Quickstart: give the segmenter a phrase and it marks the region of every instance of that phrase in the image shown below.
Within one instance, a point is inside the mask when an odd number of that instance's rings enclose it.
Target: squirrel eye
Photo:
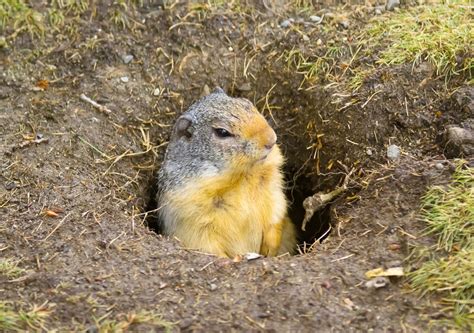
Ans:
[[[227,130],[223,128],[213,128],[214,131],[216,135],[220,138],[233,137],[234,135]]]

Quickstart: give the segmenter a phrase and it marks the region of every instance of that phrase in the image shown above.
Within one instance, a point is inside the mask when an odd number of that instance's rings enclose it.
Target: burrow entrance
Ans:
[[[288,213],[298,232],[298,241],[302,253],[316,242],[322,242],[331,234],[331,203],[315,213],[311,220],[307,222],[305,231],[300,229],[305,215],[303,201],[317,192],[333,191],[344,177],[344,170],[336,170],[337,166],[329,171],[327,167],[333,161],[337,161],[336,165],[350,165],[355,158],[345,148],[347,145],[344,134],[346,130],[343,124],[347,122],[344,115],[334,112],[334,107],[329,104],[330,98],[324,91],[301,92],[296,89],[282,88],[281,92],[275,90],[274,104],[287,106],[274,114],[264,114],[271,125],[277,133],[279,145],[286,160],[285,166],[286,194],[289,204]],[[155,211],[157,207],[156,198],[157,189],[156,176],[149,183],[147,211]],[[148,227],[157,233],[162,233],[160,223],[156,213],[151,213],[146,220]],[[258,99],[246,95],[232,94],[237,97],[244,97],[254,102],[260,110]],[[337,115],[336,123],[324,121],[331,113]],[[326,174],[319,172],[325,167]],[[321,140],[321,134],[325,137]]]
[[[306,176],[303,174],[298,175],[300,172],[291,165],[287,165],[284,171],[286,182],[286,195],[288,202],[288,214],[291,220],[295,225],[298,232],[298,244],[302,253],[309,248],[316,242],[322,242],[330,235],[331,229],[331,204],[316,212],[307,224],[305,232],[301,230],[302,221],[305,215],[303,204],[304,199],[314,194],[313,184],[315,183],[315,176]],[[162,233],[161,223],[156,212],[157,208],[156,196],[158,189],[157,178],[156,175],[150,179],[146,196],[148,200],[145,208],[145,212],[151,212],[147,216],[145,220],[146,225],[152,230],[158,234]]]
[[[308,248],[316,241],[322,242],[329,236],[331,229],[331,216],[330,212],[331,206],[330,204],[315,213],[306,226],[306,230],[302,232],[301,226],[305,213],[303,206],[303,202],[306,197],[310,196],[315,193],[311,189],[310,182],[307,177],[302,176],[296,180],[296,182],[286,190],[286,195],[289,202],[288,210],[288,214],[292,222],[296,225],[298,232],[298,242],[302,249]],[[158,188],[155,176],[150,182],[147,193],[148,201],[144,212],[150,212],[146,218],[145,223],[150,229],[159,234],[162,234],[161,223],[156,213],[157,206],[156,195]],[[291,171],[286,171],[287,175],[291,174]]]

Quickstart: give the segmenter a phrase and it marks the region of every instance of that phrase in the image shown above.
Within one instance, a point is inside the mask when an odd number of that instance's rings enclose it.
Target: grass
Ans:
[[[47,331],[45,326],[46,322],[51,310],[47,307],[46,303],[40,306],[33,305],[26,309],[16,306],[11,303],[2,301],[0,304],[0,331],[5,332],[10,332],[14,331],[18,332],[31,331]]]
[[[337,46],[331,46],[327,48],[322,56],[305,56],[302,51],[295,48],[283,52],[282,57],[286,63],[288,68],[296,70],[296,73],[301,74],[305,77],[301,83],[308,82],[310,85],[319,81],[328,79],[337,61],[336,59],[342,54],[342,49]]]
[[[52,309],[45,303],[39,306],[33,305],[27,307],[9,302],[0,301],[0,332],[14,332],[37,331],[49,331],[46,324]],[[95,331],[99,333],[111,333],[109,332],[119,333],[134,329],[137,329],[137,325],[146,325],[149,329],[144,331],[151,331],[150,328],[161,328],[168,332],[172,330],[174,324],[163,319],[162,316],[152,311],[140,310],[142,311],[134,312],[124,315],[120,315],[115,319],[109,319],[110,312],[99,318],[94,318]]]
[[[20,277],[26,270],[19,267],[18,268],[19,261],[16,261],[12,259],[0,259],[0,275],[4,275],[5,276],[9,279],[14,279]]]
[[[77,26],[83,24],[79,18],[91,10],[91,15],[95,15],[95,11],[91,9],[91,0],[51,0],[46,3],[43,10],[35,10],[30,7],[28,1],[24,0],[0,0],[0,35],[4,35],[7,43],[23,33],[28,33],[32,40],[43,40],[45,35],[46,31],[53,31],[58,32],[62,31],[70,32],[71,35],[75,35],[78,30]],[[131,22],[136,23],[131,16],[136,7],[143,5],[143,0],[117,0],[112,3],[108,12],[110,20],[118,27],[125,29],[131,27]]]
[[[367,77],[369,77],[374,71],[374,69],[370,68],[366,69],[362,69],[358,66],[356,69],[352,71],[352,75],[350,79],[349,80],[348,86],[351,91],[355,92],[360,89]]]
[[[447,187],[433,186],[423,198],[422,217],[427,225],[427,233],[436,235],[438,239],[435,251],[423,250],[425,262],[416,270],[409,274],[409,280],[411,287],[422,295],[429,293],[439,294],[442,298],[441,303],[446,307],[442,308],[453,320],[445,321],[445,325],[466,329],[474,330],[474,168],[470,168],[460,164],[454,174],[451,184]]]
[[[414,66],[425,61],[432,64],[437,75],[444,77],[446,81],[457,75],[464,75],[467,82],[473,82],[474,64],[474,50],[472,40],[474,40],[474,19],[469,2],[460,0],[446,3],[413,7],[373,17],[368,24],[355,39],[356,48],[343,40],[335,41],[331,44],[316,51],[310,47],[304,51],[298,47],[286,50],[281,58],[285,61],[287,68],[303,76],[303,83],[310,85],[324,81],[340,84],[348,90],[354,92],[362,86],[366,77],[371,75],[378,67],[405,64],[410,64]],[[375,57],[377,66],[372,68],[359,59]],[[306,1],[292,1],[293,6],[304,7],[308,5]],[[351,53],[351,60],[346,59]],[[329,25],[326,29],[333,29]]]
[[[373,19],[371,23],[365,31],[361,43],[367,43],[367,37],[371,45],[380,45],[384,46],[378,54],[379,58],[378,63],[384,65],[411,63],[416,64],[426,60],[435,66],[438,75],[444,75],[448,78],[466,70],[471,77],[474,69],[473,53],[474,25],[472,9],[462,5],[468,2],[459,1],[454,4],[443,4],[415,7]]]
[[[108,319],[109,313],[99,318],[94,319],[96,331],[99,333],[107,333],[111,332],[120,333],[125,331],[131,328],[136,325],[143,324],[157,328],[163,328],[166,332],[170,332],[173,327],[173,323],[163,320],[161,315],[154,313],[153,311],[141,310],[141,311],[128,314],[124,316],[120,316],[123,318],[112,319]]]
[[[472,238],[474,235],[474,168],[469,168],[463,169],[459,166],[453,177],[453,183],[447,187],[437,186],[431,188],[424,197],[423,202],[422,214],[428,225],[429,233],[437,234],[439,238],[438,244],[438,248],[450,252],[455,248],[464,248],[473,242]]]
[[[0,0],[0,31],[1,35],[10,25],[13,31],[9,38],[13,39],[22,32],[28,32],[32,38],[40,38],[44,36],[45,28],[44,22],[45,18],[42,14],[29,8],[23,0]]]

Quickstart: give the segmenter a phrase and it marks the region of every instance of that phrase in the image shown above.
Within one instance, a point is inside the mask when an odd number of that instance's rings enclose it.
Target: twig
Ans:
[[[304,231],[306,231],[306,226],[307,222],[311,219],[315,212],[323,208],[331,201],[342,193],[348,189],[348,184],[351,176],[355,169],[352,169],[346,176],[342,185],[334,190],[328,193],[323,193],[319,192],[311,196],[306,198],[303,202],[303,206],[305,210],[305,216],[301,228]]]
[[[90,104],[94,107],[98,109],[99,111],[107,113],[107,114],[113,112],[105,106],[101,105],[85,95],[86,94],[81,94],[80,97],[80,99]]]
[[[65,221],[71,214],[73,212],[71,212],[67,214],[57,225],[43,240],[40,241],[42,242],[46,241]]]
[[[354,256],[354,254],[351,254],[347,255],[343,257],[331,260],[331,262],[335,262],[347,259],[353,256]]]

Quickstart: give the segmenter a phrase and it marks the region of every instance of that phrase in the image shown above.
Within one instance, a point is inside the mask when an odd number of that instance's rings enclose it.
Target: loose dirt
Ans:
[[[47,329],[100,331],[106,320],[114,320],[146,309],[158,314],[177,331],[368,331],[426,331],[430,320],[438,315],[432,300],[406,292],[403,278],[392,278],[387,286],[378,290],[365,288],[366,270],[404,266],[413,244],[433,241],[422,236],[423,224],[417,218],[420,199],[429,185],[446,182],[453,167],[444,157],[440,138],[446,124],[457,124],[473,115],[460,111],[443,80],[435,77],[429,64],[377,68],[354,95],[339,86],[332,87],[323,82],[301,88],[302,76],[290,68],[280,56],[286,49],[307,47],[300,34],[277,26],[285,16],[272,7],[254,6],[252,12],[193,10],[183,3],[166,9],[150,4],[138,8],[128,29],[122,29],[106,18],[106,5],[85,13],[73,38],[65,32],[47,32],[43,43],[21,34],[8,48],[0,49],[0,171],[0,257],[19,260],[19,267],[28,270],[17,280],[0,276],[1,299],[21,304],[45,304],[51,311],[47,323]],[[152,220],[154,181],[174,119],[196,99],[217,85],[222,87],[230,94],[251,99],[275,127],[287,161],[288,196],[293,203],[294,219],[301,223],[301,201],[312,193],[334,189],[351,169],[356,169],[347,194],[334,202],[312,222],[299,255],[233,262],[182,248],[177,240],[165,238],[147,227]],[[344,11],[354,23],[348,31],[336,24],[314,28],[307,34],[311,40],[351,39],[373,14],[351,14],[351,7]],[[386,159],[386,146],[396,144],[403,149],[399,161],[391,162]],[[109,114],[80,99],[81,93],[111,110]],[[165,329],[148,323],[130,326],[130,330]],[[331,232],[324,242],[311,243],[331,226]],[[133,60],[125,65],[123,55],[133,55]]]

